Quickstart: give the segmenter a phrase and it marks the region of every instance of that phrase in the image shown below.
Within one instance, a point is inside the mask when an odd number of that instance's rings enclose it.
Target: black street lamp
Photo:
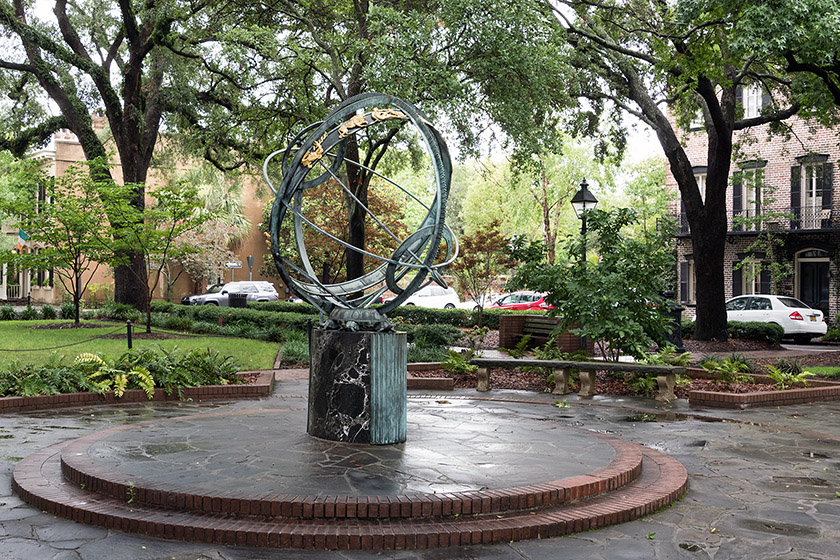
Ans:
[[[581,230],[582,252],[581,267],[585,271],[586,263],[586,234],[587,230],[586,221],[586,213],[596,208],[598,201],[588,189],[588,184],[584,178],[580,185],[580,189],[572,198],[571,203],[577,216],[582,222]],[[580,336],[580,349],[587,353],[588,350],[586,336]]]
[[[581,230],[582,242],[582,266],[585,266],[586,258],[586,234],[587,230],[586,219],[586,213],[596,208],[598,202],[594,195],[588,189],[588,184],[584,178],[580,185],[580,189],[572,198],[571,203],[577,216],[582,222]]]

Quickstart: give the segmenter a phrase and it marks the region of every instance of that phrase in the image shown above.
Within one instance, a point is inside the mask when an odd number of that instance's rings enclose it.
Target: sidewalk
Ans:
[[[302,371],[283,371],[272,398],[236,402],[186,402],[96,407],[2,417],[0,432],[0,558],[15,560],[50,558],[62,560],[124,559],[229,560],[285,558],[322,559],[362,559],[383,558],[440,560],[444,558],[617,560],[630,558],[745,559],[837,559],[840,555],[840,448],[840,403],[825,403],[770,410],[758,409],[741,411],[691,410],[683,400],[669,407],[649,399],[601,396],[589,399],[566,395],[563,407],[556,406],[556,395],[496,390],[481,395],[467,388],[442,395],[409,394],[411,402],[431,411],[449,406],[482,413],[486,405],[505,409],[505,415],[518,416],[553,427],[574,426],[602,432],[661,451],[680,461],[689,470],[689,490],[684,499],[668,509],[638,521],[559,538],[496,545],[394,552],[355,552],[294,551],[218,546],[156,539],[73,523],[46,515],[20,501],[10,490],[10,476],[18,459],[46,446],[123,424],[197,414],[289,409],[305,416],[307,385]],[[475,460],[474,468],[491,476],[495,469],[515,472],[516,464],[497,464],[497,453],[509,445],[525,445],[530,441],[510,441],[499,434],[493,446],[487,446],[485,460]],[[286,427],[269,425],[268,432]]]

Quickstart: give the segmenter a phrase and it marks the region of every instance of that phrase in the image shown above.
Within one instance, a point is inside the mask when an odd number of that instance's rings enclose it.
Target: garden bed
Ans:
[[[37,411],[61,408],[109,404],[187,400],[201,400],[235,398],[257,398],[269,396],[273,388],[274,380],[274,370],[242,372],[237,374],[245,379],[245,384],[213,385],[183,388],[180,397],[177,391],[168,394],[161,388],[156,388],[152,399],[148,398],[145,391],[138,389],[126,390],[122,397],[117,398],[112,391],[102,393],[86,392],[68,393],[27,397],[0,397],[0,414]]]
[[[703,369],[689,368],[688,375],[691,383],[675,386],[676,398],[688,399],[692,406],[739,408],[762,406],[779,406],[829,400],[840,400],[840,383],[818,379],[808,380],[808,386],[778,391],[769,376],[753,375],[754,383],[719,382],[710,373]],[[553,383],[546,382],[546,376],[540,372],[524,372],[514,368],[493,368],[491,372],[490,389],[507,389],[542,392],[553,391]],[[475,388],[478,382],[476,374],[457,374],[426,364],[426,369],[411,371],[411,376],[417,378],[450,378],[455,388]],[[622,379],[600,371],[596,376],[595,389],[597,395],[643,396],[629,387]],[[579,385],[576,380],[571,387],[573,393],[578,391]]]

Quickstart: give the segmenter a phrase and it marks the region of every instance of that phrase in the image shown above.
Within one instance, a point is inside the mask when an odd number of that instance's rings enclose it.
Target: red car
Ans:
[[[490,308],[497,308],[515,310],[546,310],[553,309],[553,306],[549,304],[545,301],[545,294],[534,292],[523,291],[508,294],[496,301]]]

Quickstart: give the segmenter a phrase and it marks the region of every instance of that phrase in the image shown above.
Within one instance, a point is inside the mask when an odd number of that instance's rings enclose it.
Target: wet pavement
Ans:
[[[551,443],[547,431],[565,426],[595,430],[662,451],[683,463],[689,472],[689,492],[680,502],[655,515],[620,525],[559,538],[483,546],[389,552],[336,552],[258,549],[161,540],[87,526],[46,515],[20,501],[10,490],[11,473],[17,461],[40,448],[109,428],[148,421],[150,432],[134,427],[120,434],[144,434],[137,438],[124,437],[120,452],[106,451],[103,459],[128,470],[147,460],[161,460],[160,477],[178,476],[177,468],[166,465],[168,455],[184,453],[200,456],[205,446],[225,441],[233,458],[240,456],[246,469],[264,435],[247,428],[243,438],[231,418],[262,420],[260,430],[291,433],[299,445],[295,453],[313,453],[313,445],[302,433],[307,386],[300,373],[284,372],[271,398],[236,402],[170,403],[96,407],[0,417],[0,559],[189,559],[226,560],[283,558],[509,559],[781,559],[840,559],[840,402],[779,408],[731,411],[689,408],[683,400],[667,407],[650,399],[567,396],[496,390],[481,395],[473,390],[457,390],[442,395],[410,394],[409,422],[420,423],[420,415],[451,415],[464,420],[453,430],[414,435],[414,455],[391,460],[407,461],[404,478],[386,481],[406,488],[437,481],[444,464],[451,461],[454,484],[482,485],[485,477],[509,477],[509,483],[526,482],[547,468],[574,469],[575,459],[610,460],[605,448],[571,446],[566,465],[545,465],[538,451]],[[338,445],[328,444],[328,449],[316,448],[318,470],[362,460]],[[197,425],[174,419],[193,414],[207,415],[208,428],[218,432],[215,443]],[[213,468],[196,468],[179,474],[205,478],[204,484],[212,484]],[[331,491],[370,492],[370,486],[355,487],[348,478]],[[311,467],[300,468],[288,476],[316,476]],[[504,413],[488,416],[488,398],[495,400],[492,408]],[[279,458],[287,449],[274,452]]]

